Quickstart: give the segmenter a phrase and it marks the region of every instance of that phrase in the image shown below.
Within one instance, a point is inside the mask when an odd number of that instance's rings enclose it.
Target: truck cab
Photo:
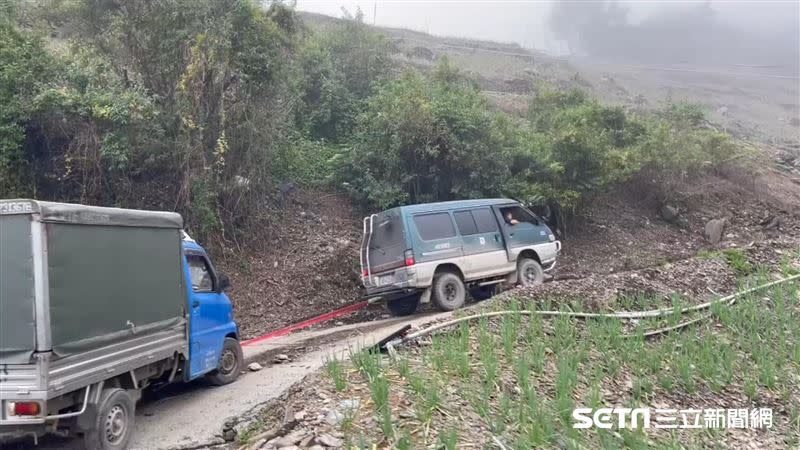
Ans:
[[[232,303],[224,291],[231,285],[227,276],[216,271],[205,250],[183,231],[183,239],[182,243],[184,268],[187,290],[189,318],[190,354],[185,372],[187,381],[210,373],[214,380],[223,383],[233,381],[241,368],[241,350],[238,346],[239,330],[234,318]]]

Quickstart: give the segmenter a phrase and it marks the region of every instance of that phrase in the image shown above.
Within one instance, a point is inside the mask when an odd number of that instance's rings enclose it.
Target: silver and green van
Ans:
[[[380,297],[386,300],[393,314],[402,315],[414,313],[419,304],[431,301],[442,310],[453,310],[463,306],[468,291],[478,299],[489,297],[500,283],[528,285],[540,283],[544,280],[544,273],[554,268],[561,245],[544,222],[517,201],[503,198],[441,202],[396,207],[364,218],[361,251],[362,280],[369,297]]]

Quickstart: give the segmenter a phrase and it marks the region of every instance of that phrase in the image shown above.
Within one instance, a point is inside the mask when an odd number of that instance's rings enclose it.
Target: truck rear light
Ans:
[[[37,402],[11,402],[9,405],[9,411],[10,415],[21,416],[37,416],[40,414],[41,410],[40,404]]]
[[[413,252],[413,251],[409,249],[404,252],[405,264],[405,266],[413,266],[415,263]]]
[[[369,270],[367,269],[363,269],[362,274],[364,277],[368,277],[369,275]]]

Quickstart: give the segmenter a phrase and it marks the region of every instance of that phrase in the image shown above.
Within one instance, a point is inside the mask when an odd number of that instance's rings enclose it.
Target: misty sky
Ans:
[[[297,9],[341,17],[342,6],[353,12],[360,6],[367,23],[372,23],[374,18],[377,25],[407,28],[439,35],[463,37],[518,43],[529,48],[537,48],[558,54],[569,53],[569,46],[555,35],[550,28],[549,23],[554,1],[391,1],[297,0]],[[800,0],[787,1],[619,1],[628,11],[627,18],[629,23],[636,24],[667,14],[679,15],[681,11],[708,3],[718,19],[745,31],[746,34],[775,34],[782,31],[796,41],[800,39],[796,31],[800,22]],[[581,5],[593,6],[590,1],[580,2],[575,1],[573,7]]]

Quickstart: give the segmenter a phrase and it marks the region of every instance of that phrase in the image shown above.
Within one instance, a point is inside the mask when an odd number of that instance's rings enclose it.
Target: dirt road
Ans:
[[[257,372],[248,372],[233,384],[221,387],[213,387],[201,381],[184,385],[179,384],[148,396],[139,406],[131,449],[139,450],[196,448],[222,442],[220,435],[226,418],[246,416],[268,401],[279,396],[288,388],[322,366],[326,356],[345,352],[352,346],[371,345],[407,323],[418,326],[447,316],[451,313],[431,313],[407,319],[395,318],[368,323],[348,325],[317,331],[303,332],[245,347],[245,357],[248,361],[271,361],[278,352],[292,354],[299,349],[306,352],[296,356],[289,362],[271,365]]]

